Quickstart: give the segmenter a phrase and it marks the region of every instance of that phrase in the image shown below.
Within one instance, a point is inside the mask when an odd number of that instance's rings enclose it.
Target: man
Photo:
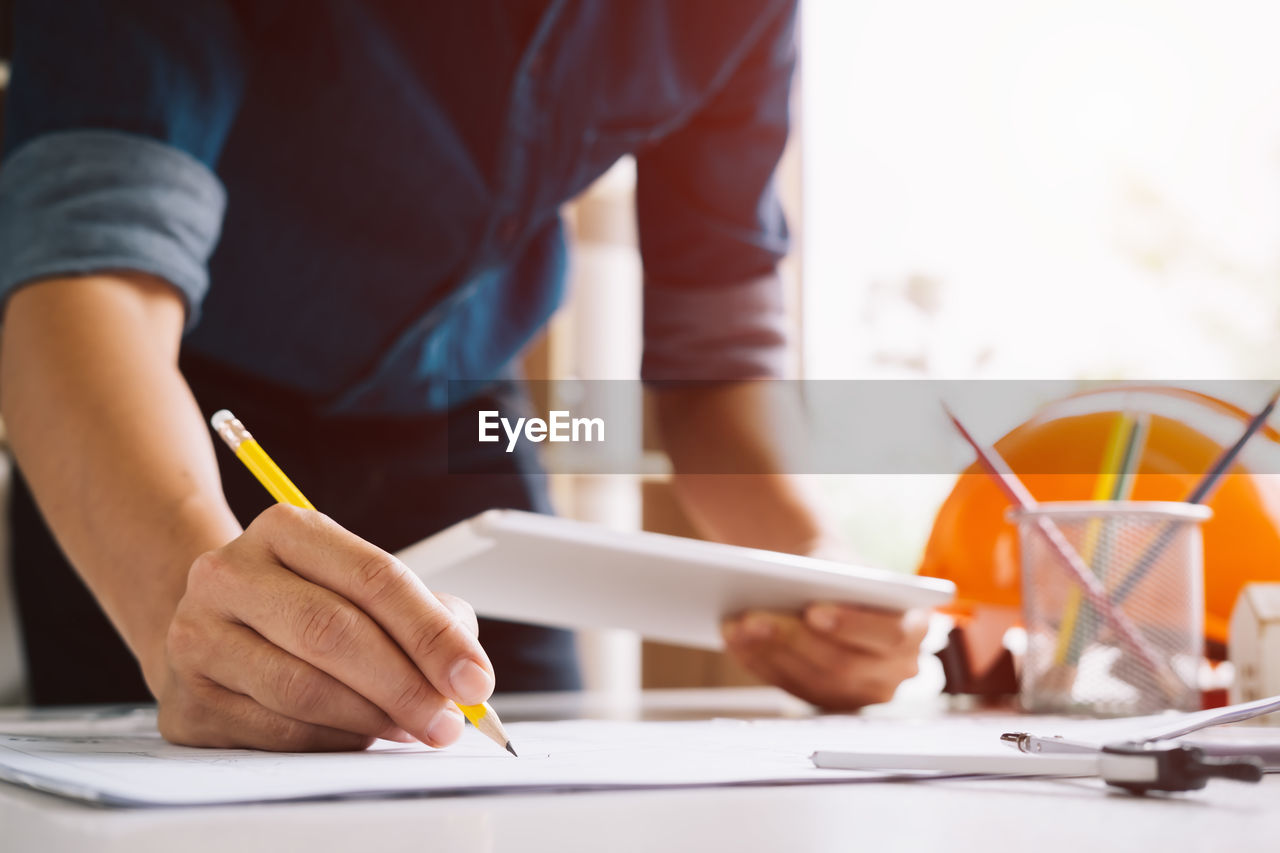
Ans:
[[[519,406],[509,363],[560,301],[565,251],[557,208],[628,151],[638,158],[638,217],[646,272],[644,378],[721,380],[714,388],[660,390],[657,409],[683,501],[709,534],[727,541],[806,554],[830,546],[831,536],[780,460],[774,421],[754,380],[778,375],[784,343],[776,268],[786,237],[771,178],[786,137],[795,8],[786,0],[595,2],[567,0],[481,0],[444,4],[326,0],[65,0],[19,3],[0,192],[0,287],[7,299],[0,362],[0,404],[22,474],[13,505],[16,584],[36,701],[159,700],[161,732],[178,743],[282,749],[357,749],[379,736],[446,745],[463,726],[453,701],[480,702],[495,689],[553,689],[577,684],[567,634],[506,622],[477,625],[467,604],[429,591],[388,553],[489,506],[548,510],[534,459],[497,450],[445,461],[447,406],[458,412]],[[923,619],[827,605],[799,614],[749,613],[725,626],[729,646],[750,669],[808,699],[843,708],[886,699],[914,669]],[[267,505],[256,484],[238,470],[221,484],[204,415],[225,405],[246,420],[326,515]],[[711,458],[760,473],[745,483],[679,474]],[[478,399],[449,401],[449,379],[488,380]]]

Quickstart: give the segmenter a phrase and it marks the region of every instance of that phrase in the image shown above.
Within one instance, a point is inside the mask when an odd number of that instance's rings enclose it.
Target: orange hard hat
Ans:
[[[1092,389],[1051,403],[995,443],[997,449],[1040,502],[1091,499],[1106,443],[1119,412],[1150,415],[1150,429],[1134,482],[1133,500],[1177,501],[1185,499],[1220,454],[1237,439],[1252,416],[1248,412],[1206,394],[1173,387],[1151,386]],[[1268,472],[1280,472],[1280,434],[1266,427],[1251,439],[1208,502],[1215,515],[1203,525],[1205,581],[1206,638],[1225,644],[1231,611],[1244,583],[1280,580],[1280,477]],[[983,606],[1018,607],[1020,603],[1020,567],[1015,526],[1006,518],[1010,503],[975,463],[963,472],[937,515],[920,569],[922,574],[953,580],[959,595],[953,611],[961,615]]]

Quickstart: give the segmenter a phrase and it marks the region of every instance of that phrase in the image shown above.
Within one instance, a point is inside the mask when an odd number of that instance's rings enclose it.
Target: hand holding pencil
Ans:
[[[187,589],[171,622],[167,644],[169,673],[158,690],[160,729],[168,740],[189,745],[299,751],[364,749],[378,737],[444,746],[459,738],[465,723],[457,702],[481,708],[495,686],[491,665],[477,639],[474,613],[464,601],[433,593],[394,556],[359,538],[322,514],[295,506],[305,499],[254,442],[246,464],[289,501],[266,509],[237,539],[196,559],[189,572]]]

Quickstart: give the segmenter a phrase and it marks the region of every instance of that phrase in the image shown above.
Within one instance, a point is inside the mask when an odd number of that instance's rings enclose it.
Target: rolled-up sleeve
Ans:
[[[776,267],[789,249],[789,235],[775,184],[775,172],[788,136],[790,85],[795,63],[795,4],[787,2],[775,18],[767,23],[713,97],[683,126],[637,155],[637,209],[645,278],[643,379],[648,380],[740,380],[782,376],[788,359],[783,291]]]
[[[187,306],[188,328],[195,323],[208,284],[207,261],[217,242],[225,205],[224,190],[215,173],[216,162],[238,106],[242,84],[240,31],[235,17],[225,3],[207,0],[177,3],[148,0],[31,0],[17,5],[11,89],[6,103],[4,155],[0,168],[0,302],[24,284],[50,277],[117,270],[141,271],[162,277],[178,290]]]
[[[49,277],[115,270],[141,271],[162,277],[179,291],[187,308],[188,326],[194,325],[208,285],[206,262],[217,239],[225,203],[222,186],[211,171],[190,156],[170,146],[143,137],[108,131],[71,131],[41,136],[19,149],[0,169],[0,299],[5,299],[22,284]]]

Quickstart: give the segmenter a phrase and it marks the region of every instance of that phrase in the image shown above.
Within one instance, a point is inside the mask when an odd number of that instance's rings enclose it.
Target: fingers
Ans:
[[[236,540],[195,560],[188,574],[188,587],[170,626],[167,649],[171,673],[160,691],[165,735],[176,742],[275,749],[358,749],[377,737],[406,740],[415,737],[433,746],[445,746],[460,737],[465,721],[455,702],[478,704],[493,691],[491,664],[477,641],[478,625],[471,606],[449,595],[435,596],[398,560],[315,512],[280,505],[265,512]]]
[[[475,636],[475,632],[428,590],[418,577],[393,556],[350,533],[322,514],[279,504],[261,514],[246,533],[259,535],[279,561],[303,578],[336,593],[373,618],[441,694],[462,704],[479,704],[491,695],[494,685],[493,669]],[[344,612],[342,618],[356,620]]]
[[[478,637],[479,633],[478,621],[474,610],[468,602],[451,594],[437,591],[433,593],[440,603],[450,610],[453,614],[473,635]]]
[[[914,621],[902,629],[902,641],[895,645],[888,641],[892,634],[878,621],[873,622],[865,639],[850,624],[837,635],[818,631],[795,615],[756,611],[727,622],[724,631],[728,648],[740,662],[756,675],[805,699],[825,707],[847,709],[890,700],[900,682],[917,673],[918,640],[912,642],[917,633]],[[900,621],[904,614],[895,614]]]
[[[905,647],[917,649],[928,631],[929,613],[923,610],[915,610],[902,613],[855,606],[830,603],[814,603],[804,610],[804,621],[812,630],[848,647],[861,649],[873,653],[895,652]]]
[[[200,669],[208,679],[230,691],[248,696],[266,708],[288,718],[356,734],[405,742],[414,739],[374,704],[325,672],[269,643],[252,630],[234,623],[226,623],[216,644],[200,644],[186,653],[192,666]]]
[[[855,648],[846,647],[810,629],[799,619],[791,615],[771,612],[752,612],[744,621],[742,631],[744,643],[778,657],[793,658],[813,670],[834,676],[846,669],[855,670],[878,657]]]
[[[841,654],[837,648],[823,650],[813,657],[811,647],[803,654],[795,648],[797,635],[808,645],[822,642],[795,617],[776,613],[756,612],[726,626],[725,635],[729,650],[753,674],[809,701],[828,707],[834,703],[832,689],[841,679],[832,663]],[[860,668],[871,661],[864,654],[845,651],[851,667]]]
[[[161,734],[170,742],[182,745],[225,749],[240,748],[301,752],[324,751],[354,751],[366,749],[374,741],[373,737],[298,721],[270,710],[252,699],[209,682],[190,686],[177,694],[161,696],[157,721]]]
[[[219,556],[213,551],[193,564],[189,586],[201,590],[228,619],[241,622],[269,643],[336,679],[385,712],[396,725],[432,746],[444,746],[456,740],[463,730],[463,718],[457,707],[442,696],[375,621],[345,598],[257,555],[246,553]],[[308,684],[294,690],[311,689]]]

